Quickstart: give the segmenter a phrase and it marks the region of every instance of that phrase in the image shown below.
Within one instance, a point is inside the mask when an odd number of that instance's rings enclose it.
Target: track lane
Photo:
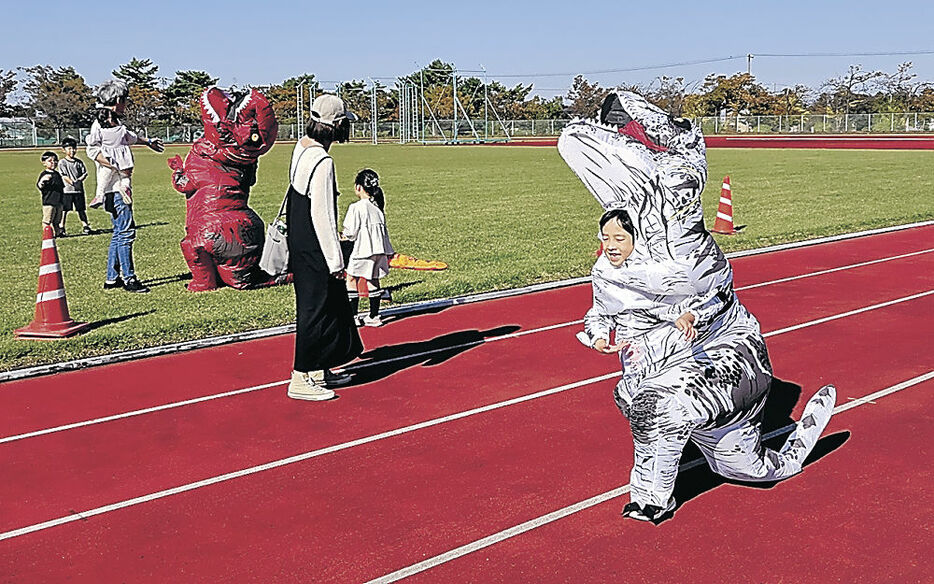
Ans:
[[[287,376],[289,356],[292,350],[293,335],[281,336],[237,343],[216,347],[0,384],[0,426],[8,436],[43,428],[211,395],[217,379],[224,379],[224,387],[240,388],[283,381]],[[934,236],[934,225],[900,231],[733,259],[737,288],[772,280],[927,249]],[[366,346],[385,346],[420,338],[426,340],[458,329],[459,323],[466,320],[477,324],[478,329],[498,327],[499,321],[485,319],[487,302],[456,306],[437,313],[409,316],[381,330],[366,329],[362,332]],[[498,300],[525,329],[543,326],[550,321],[549,315],[556,305],[589,303],[589,284]],[[282,361],[282,373],[271,374],[269,364]]]
[[[679,486],[693,482],[696,488],[681,489],[694,497],[676,511],[675,518],[656,527],[622,519],[618,513],[627,497],[616,498],[404,580],[411,583],[484,581],[490,583],[524,581],[579,582],[584,573],[588,582],[680,582],[684,581],[829,583],[930,582],[934,574],[929,558],[934,536],[923,510],[934,506],[934,496],[928,488],[934,477],[929,460],[934,451],[934,380],[835,416],[825,434],[825,440],[835,443],[846,440],[838,449],[808,465],[802,474],[768,489],[721,483],[704,468],[688,471],[679,481]]]
[[[794,298],[795,308],[778,315],[771,324],[774,330],[795,324],[794,318],[814,319],[823,314],[844,312],[854,308],[856,299],[852,294],[840,293],[839,288],[849,293],[850,285],[872,288],[866,295],[881,298],[897,294],[912,282],[916,282],[914,289],[934,288],[934,253],[920,257],[902,258],[885,263],[848,269],[848,271],[821,275],[825,280],[832,277],[835,287],[829,290],[817,281],[800,279],[789,282],[774,282],[766,286],[740,290],[740,294],[747,306],[756,314],[761,314],[783,304],[789,304],[788,298]],[[516,328],[521,336],[541,329],[524,328],[517,324],[485,330],[452,332],[443,328],[435,331],[440,335],[436,339],[374,349],[365,354],[365,359],[350,365],[348,369],[363,373],[360,379],[366,379],[366,368],[405,359],[404,354],[438,353],[438,346],[468,348],[480,343],[501,340],[509,335],[495,336]],[[124,410],[102,418],[72,419],[59,426],[36,427],[32,421],[49,402],[31,397],[30,403],[22,408],[13,403],[6,411],[14,416],[29,417],[33,426],[19,427],[15,420],[6,420],[6,435],[0,437],[0,444],[40,433],[128,416],[165,408],[188,406],[192,402],[226,397],[283,386],[287,380],[279,379],[259,385],[235,387],[218,393],[204,395],[177,402],[162,402],[140,410]],[[911,275],[903,278],[878,277],[894,270]],[[560,327],[573,325],[573,321],[547,326]],[[579,291],[565,289],[562,294],[574,293],[580,299]],[[560,291],[550,291],[544,294],[555,296]],[[538,301],[550,302],[549,298],[539,297]],[[52,402],[58,409],[64,406],[59,402]],[[96,408],[96,399],[90,402]],[[72,401],[82,398],[71,396]],[[398,352],[403,356],[391,356]],[[582,313],[586,303],[579,309]]]
[[[735,284],[738,288],[776,279],[796,276],[802,273],[817,271],[929,249],[934,238],[934,224],[887,233],[831,242],[815,245],[735,258],[730,260],[734,268]]]
[[[529,382],[542,389],[612,370],[608,360],[577,345],[568,329],[554,329],[521,339],[509,339],[476,347],[437,367],[420,367],[396,373],[390,370],[379,383],[341,390],[346,397],[318,408],[296,407],[292,401],[281,399],[282,388],[273,388],[213,404],[209,402],[108,423],[1,445],[7,461],[5,467],[18,478],[0,486],[0,530],[4,531],[66,515],[77,510],[93,508],[305,452],[527,393]],[[479,392],[462,393],[450,386],[452,370],[469,370]],[[43,488],[50,484],[61,485],[73,493],[65,510],[59,497]],[[833,296],[849,287],[835,285],[842,272],[824,278],[825,295]],[[763,321],[787,314],[779,300],[765,306]],[[571,367],[539,349],[546,346],[557,355],[582,354]],[[897,262],[864,267],[859,271],[901,270]],[[900,280],[878,277],[867,280],[916,284],[911,278]],[[515,367],[519,362],[535,371],[534,377]],[[747,292],[752,295],[769,293],[764,287]],[[314,424],[315,431],[302,431],[309,424]],[[488,307],[485,313],[488,319],[494,311]],[[853,307],[855,299],[842,306]]]
[[[617,486],[630,463],[624,424],[609,399],[610,382],[600,388],[566,393],[458,423],[354,450],[349,458],[339,455],[231,483],[229,490],[215,487],[147,504],[131,513],[127,510],[4,542],[41,550],[77,538],[101,552],[116,541],[120,549],[145,549],[168,546],[164,554],[129,560],[119,568],[133,574],[156,574],[154,582],[180,567],[237,581],[249,577],[251,565],[236,564],[239,551],[210,548],[212,563],[205,566],[189,548],[203,529],[196,517],[212,525],[210,545],[234,540],[277,563],[263,571],[289,581],[288,574],[314,574],[328,581],[357,581],[396,569],[405,558],[418,559],[449,548],[453,543],[482,536],[540,513]],[[916,306],[896,305],[864,318],[878,329],[903,330],[904,323],[916,319]],[[903,346],[889,342],[863,365],[885,369]],[[82,565],[88,576],[106,579],[115,567],[92,561]],[[802,342],[792,345],[791,354],[773,355],[773,359],[794,362],[810,348]],[[865,380],[851,364],[851,377],[837,380],[840,384],[860,388]],[[819,328],[814,327],[790,334],[812,340]],[[316,549],[309,555],[294,547],[301,542]],[[872,344],[866,336],[852,336],[852,343]],[[548,425],[531,425],[528,420],[549,420]],[[163,526],[154,533],[147,525]]]

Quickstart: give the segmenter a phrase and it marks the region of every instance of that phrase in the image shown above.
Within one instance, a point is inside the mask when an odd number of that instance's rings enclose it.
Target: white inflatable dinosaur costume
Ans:
[[[761,446],[762,413],[772,377],[768,354],[758,323],[735,296],[731,266],[704,224],[701,196],[708,175],[703,134],[687,120],[673,118],[635,93],[611,94],[604,103],[599,121],[575,120],[565,128],[558,141],[559,153],[605,209],[625,209],[633,224],[634,252],[617,268],[602,255],[592,268],[594,304],[585,317],[586,340],[610,339],[610,331],[629,344],[621,353],[623,376],[615,391],[616,403],[630,422],[635,450],[631,480],[631,501],[623,513],[632,518],[657,521],[675,508],[673,492],[681,454],[688,440],[695,442],[714,471],[729,478],[750,481],[772,481],[796,475],[831,417],[836,395],[833,386],[825,386],[810,399],[800,422],[779,452]],[[688,311],[694,315],[698,338],[688,343],[673,322]]]

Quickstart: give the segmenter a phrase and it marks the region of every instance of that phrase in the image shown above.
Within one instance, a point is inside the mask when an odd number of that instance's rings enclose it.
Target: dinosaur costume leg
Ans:
[[[218,275],[214,261],[210,253],[201,246],[195,246],[187,236],[180,243],[181,250],[184,258],[194,279],[186,286],[189,291],[204,291],[216,289],[218,286]]]

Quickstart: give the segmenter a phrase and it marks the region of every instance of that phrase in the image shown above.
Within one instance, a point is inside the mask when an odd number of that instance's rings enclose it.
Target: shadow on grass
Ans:
[[[770,489],[782,481],[758,482],[747,482],[728,479],[714,473],[705,462],[678,474],[673,495],[678,503],[678,508],[685,503],[723,484],[729,484],[760,489]],[[763,411],[763,435],[795,423],[791,416],[792,411],[802,392],[801,386],[775,378],[772,382],[772,386]],[[818,440],[814,448],[804,463],[805,467],[819,460],[842,446],[850,438],[850,432],[844,431],[825,436]],[[777,450],[783,445],[792,430],[788,430],[763,442],[764,446]],[[683,453],[682,462],[704,458],[696,446],[689,442]],[[672,518],[673,514],[669,513],[655,524],[659,524]]]
[[[346,367],[345,370],[353,374],[352,385],[360,385],[386,378],[400,371],[417,365],[428,366],[436,365],[484,343],[485,339],[513,333],[521,329],[518,325],[509,325],[483,331],[473,330],[454,332],[425,341],[406,343],[377,348],[363,353],[360,361]]]
[[[155,221],[136,225],[135,229],[142,229],[155,226],[162,226],[169,225],[169,222],[161,221]],[[86,236],[100,235],[113,233],[113,228],[105,229],[92,229],[90,234]],[[70,235],[67,237],[81,237],[86,235],[76,234],[74,235]]]
[[[191,280],[193,277],[189,271],[184,273],[178,274],[171,276],[166,276],[142,281],[143,284],[151,288],[163,285],[182,281]]]
[[[111,318],[93,322],[89,324],[89,330],[94,330],[109,325],[129,320],[134,318],[151,314],[155,312],[155,309],[146,311],[134,313]]]

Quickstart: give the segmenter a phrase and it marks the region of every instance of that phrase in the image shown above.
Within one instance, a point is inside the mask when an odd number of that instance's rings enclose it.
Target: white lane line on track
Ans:
[[[934,289],[923,292],[857,309],[795,325],[762,334],[765,338],[817,325],[874,310],[913,300],[934,294]]]
[[[365,584],[389,584],[427,570],[516,536],[553,522],[594,506],[621,496],[631,490],[628,484],[514,526],[425,560],[369,581]],[[934,370],[860,398],[856,401],[837,406],[834,410],[835,415],[858,406],[919,384],[934,378]],[[791,424],[768,433],[762,439],[769,439],[790,432],[795,426]],[[701,457],[679,465],[679,472],[701,465],[705,460]]]
[[[216,394],[161,405],[68,424],[0,438],[0,444],[88,426],[181,407],[218,399],[266,389],[290,383],[287,379]],[[377,361],[358,363],[336,371],[351,371],[398,361],[416,359],[433,354],[451,351],[509,338],[514,338],[582,323],[582,319],[518,332],[431,350]]]
[[[433,419],[373,435],[240,470],[119,502],[6,532],[0,534],[0,541],[128,507],[265,471],[315,458],[327,454],[374,442],[407,433],[494,410],[618,377],[619,371],[598,376],[461,412]]]
[[[56,519],[0,534],[0,541],[74,521],[162,498],[283,466],[410,432],[516,404],[621,376],[618,371],[576,382],[438,418],[320,449],[225,474],[90,510],[76,513]],[[764,336],[772,336],[806,327],[811,325],[886,306],[934,293],[934,289],[924,293],[870,306],[862,309],[824,318],[764,334]],[[846,405],[852,407],[865,403],[859,399]],[[873,394],[867,399],[875,399]]]
[[[40,430],[0,438],[0,444],[127,418],[238,395],[286,384],[290,381],[287,379],[249,387],[166,404],[58,426]],[[425,357],[434,354],[476,346],[489,342],[515,338],[583,323],[582,319],[571,321],[470,342],[386,359],[378,361],[354,363],[337,371],[353,371],[369,367]],[[737,288],[740,291],[840,271],[931,252],[934,248],[843,266],[827,270],[812,272]],[[765,337],[778,333],[766,333]]]
[[[185,406],[265,389],[286,384],[290,380],[282,380],[274,382],[226,392],[113,415],[30,432],[1,438],[0,444],[69,430]],[[359,363],[346,367],[344,371],[357,369],[399,361],[419,358],[433,354],[455,350],[506,339],[514,338],[582,323],[582,319],[548,326],[470,342],[379,361]],[[774,331],[762,333],[765,338],[812,326],[923,297],[934,293],[934,289],[921,293],[806,322]]]
[[[213,347],[238,342],[262,339],[292,333],[295,329],[294,324],[285,325],[188,341],[73,360],[8,371],[0,372],[0,383],[73,370]],[[445,298],[402,305],[387,309],[386,313],[403,315],[438,308],[444,308],[553,290],[590,282],[590,276],[586,276],[510,289],[452,298]],[[934,221],[919,222],[770,246],[738,252],[730,252],[725,255],[730,260],[866,237],[902,231],[934,225]]]
[[[781,283],[847,270],[915,256],[927,253],[934,252],[934,248],[930,248],[924,250],[858,263],[808,273],[759,283],[736,288],[737,291],[748,290],[771,285]]]
[[[335,452],[478,414],[618,377],[620,372],[613,372],[599,376],[572,383],[438,418],[320,449],[225,474],[90,510],[76,513],[63,517],[0,534],[0,541],[34,532],[139,504],[276,468]],[[887,395],[904,387],[894,386],[838,407],[840,411],[861,405],[882,395]],[[933,293],[932,290],[920,295],[914,295],[843,314],[851,314],[882,307]],[[772,336],[810,326],[811,322],[764,334],[764,336]],[[817,320],[823,322],[843,317],[838,315]]]

